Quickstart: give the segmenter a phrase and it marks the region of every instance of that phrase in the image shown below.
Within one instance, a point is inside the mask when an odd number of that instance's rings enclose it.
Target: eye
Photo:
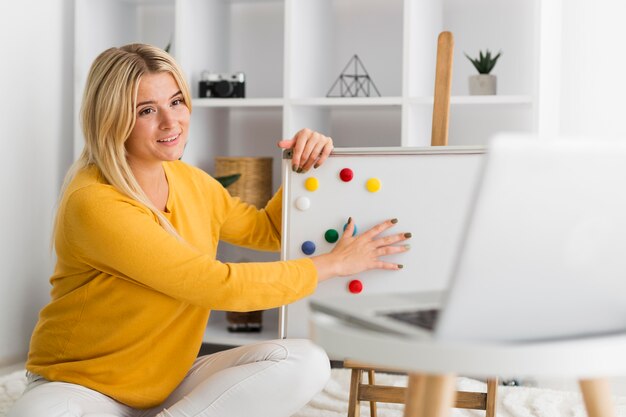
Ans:
[[[182,104],[184,104],[184,99],[181,97],[177,97],[179,98],[175,98],[172,102],[172,105],[175,106]]]
[[[149,108],[145,108],[141,110],[140,109],[139,115],[141,116],[148,115],[154,112],[154,110],[153,109],[148,107]]]

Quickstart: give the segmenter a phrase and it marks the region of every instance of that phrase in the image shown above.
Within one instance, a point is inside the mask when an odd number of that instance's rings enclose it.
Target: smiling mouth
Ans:
[[[158,143],[166,143],[171,142],[177,139],[178,139],[179,135],[178,133],[177,135],[167,138],[157,140]]]

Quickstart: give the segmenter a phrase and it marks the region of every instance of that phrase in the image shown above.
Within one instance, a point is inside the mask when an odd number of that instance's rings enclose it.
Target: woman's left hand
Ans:
[[[296,133],[292,139],[278,141],[278,146],[283,149],[293,149],[292,162],[292,169],[297,172],[304,173],[312,168],[317,168],[323,164],[333,149],[333,143],[331,138],[306,128]]]

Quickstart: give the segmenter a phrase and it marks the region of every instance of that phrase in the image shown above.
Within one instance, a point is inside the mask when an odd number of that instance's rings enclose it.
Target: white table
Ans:
[[[607,377],[626,376],[626,334],[562,341],[521,344],[486,344],[421,341],[353,327],[332,317],[318,313],[311,315],[311,338],[334,358],[347,358],[384,367],[402,369],[409,373],[409,393],[405,410],[405,417],[433,417],[449,415],[454,399],[456,374],[489,377],[570,377],[578,379],[589,417],[614,417],[615,413]]]

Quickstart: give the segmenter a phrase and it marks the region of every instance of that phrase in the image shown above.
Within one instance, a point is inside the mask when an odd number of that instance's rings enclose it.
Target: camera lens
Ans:
[[[231,82],[223,80],[216,82],[214,89],[216,96],[223,97],[229,97],[232,95],[233,91],[233,87]]]

